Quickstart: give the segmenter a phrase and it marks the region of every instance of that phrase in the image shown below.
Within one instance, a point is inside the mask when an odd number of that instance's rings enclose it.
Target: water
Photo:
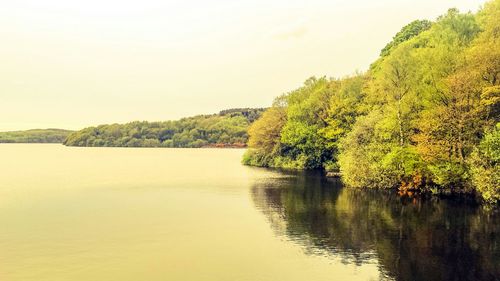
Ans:
[[[402,199],[392,193],[359,191],[342,188],[338,182],[325,179],[316,173],[289,173],[242,166],[239,161],[244,150],[230,149],[179,149],[71,148],[60,145],[0,144],[0,281],[43,280],[152,280],[420,280],[500,280],[500,218],[498,214],[459,200],[424,200]]]

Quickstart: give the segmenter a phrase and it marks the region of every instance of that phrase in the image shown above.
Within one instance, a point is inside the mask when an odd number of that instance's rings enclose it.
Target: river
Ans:
[[[402,198],[391,192],[344,189],[338,180],[325,179],[320,173],[286,172],[240,165],[242,149],[95,148],[70,147],[54,144],[1,144],[0,152],[0,280],[7,281],[154,280],[227,280],[304,281],[329,280],[500,280],[500,216],[464,199],[432,198],[428,199]]]

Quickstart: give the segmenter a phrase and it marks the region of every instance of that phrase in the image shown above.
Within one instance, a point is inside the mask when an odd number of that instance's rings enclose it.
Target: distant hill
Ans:
[[[116,147],[245,147],[248,139],[247,130],[250,124],[257,120],[265,109],[263,108],[237,108],[220,111],[216,114],[194,116],[173,121],[162,121],[158,122],[136,121],[124,124],[113,124],[101,125],[94,127],[90,127],[71,133],[63,143],[68,146]]]
[[[30,130],[18,131],[0,132],[0,143],[62,143],[70,133],[74,132],[73,131],[61,129],[32,129]]]

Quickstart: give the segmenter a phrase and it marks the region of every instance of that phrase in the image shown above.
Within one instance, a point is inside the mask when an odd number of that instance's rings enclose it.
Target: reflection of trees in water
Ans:
[[[402,199],[394,193],[381,191],[344,189],[335,181],[329,181],[317,174],[310,175],[298,174],[297,176],[277,179],[256,183],[252,190],[252,196],[256,205],[266,216],[277,233],[284,235],[306,247],[306,252],[338,256],[346,263],[362,264],[376,258],[381,265],[383,271],[399,280],[500,280],[500,216],[495,213],[489,213],[460,200],[440,200],[436,198],[421,200]]]

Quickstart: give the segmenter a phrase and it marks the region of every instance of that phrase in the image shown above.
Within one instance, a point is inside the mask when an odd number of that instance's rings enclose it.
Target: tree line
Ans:
[[[29,130],[21,131],[16,131],[0,132],[0,143],[62,143],[66,138],[72,131],[68,130],[58,129],[33,129]]]
[[[193,148],[210,146],[225,147],[245,147],[248,137],[247,130],[250,124],[259,118],[264,109],[258,108],[239,108],[235,109],[224,110],[217,114],[195,116],[173,121],[152,122],[142,121],[136,121],[124,124],[109,124],[86,128],[71,134],[63,141],[64,145],[71,146],[114,147],[193,147]]]
[[[350,187],[397,188],[404,190],[425,189],[435,192],[450,190],[479,193],[485,201],[494,203],[500,201],[500,76],[500,0],[487,2],[478,13],[461,13],[455,8],[433,21],[417,20],[404,27],[382,51],[379,58],[372,63],[368,71],[341,78],[311,77],[298,89],[277,97],[273,103],[249,129],[249,149],[244,156],[243,163],[257,166],[305,169],[324,169],[341,173],[343,182]]]

